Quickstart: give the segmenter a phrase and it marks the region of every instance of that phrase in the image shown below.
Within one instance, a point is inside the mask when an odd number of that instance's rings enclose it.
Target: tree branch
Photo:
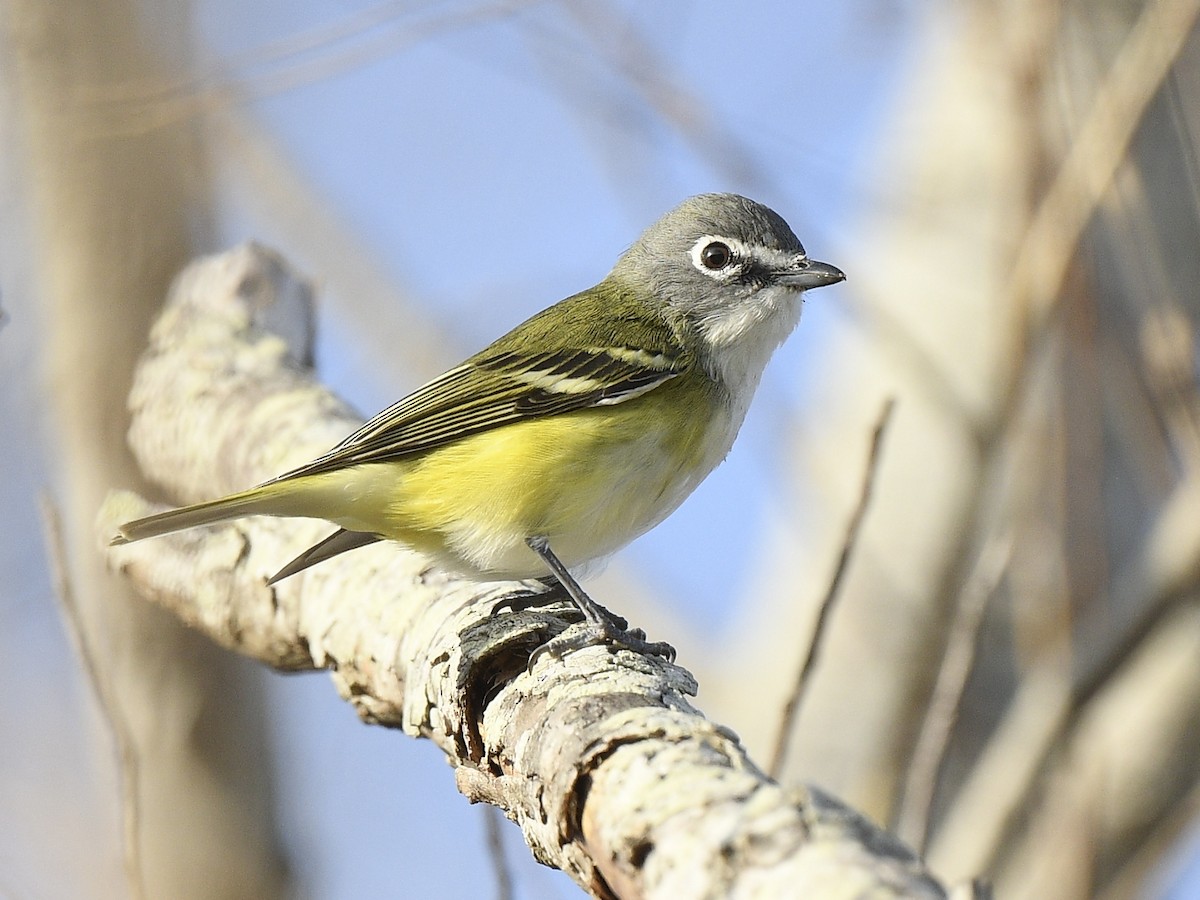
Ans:
[[[264,577],[329,527],[323,523],[258,518],[109,549],[108,560],[148,596],[224,646],[283,670],[327,668],[341,693],[365,719],[434,740],[455,768],[458,788],[471,800],[492,803],[518,824],[537,859],[565,871],[596,897],[783,896],[944,897],[945,891],[907,848],[816,788],[785,790],[755,767],[733,733],[705,719],[689,702],[697,687],[689,672],[661,660],[594,647],[526,669],[529,652],[576,620],[569,607],[491,615],[491,606],[515,585],[483,585],[444,574],[401,546],[384,543],[352,552],[269,588]],[[179,278],[139,367],[131,397],[131,443],[145,473],[181,500],[195,500],[248,486],[325,450],[360,421],[314,380],[308,367],[311,314],[308,290],[268,251],[251,244],[194,264]],[[147,511],[147,502],[125,492],[109,496],[97,524],[105,543],[121,521]]]

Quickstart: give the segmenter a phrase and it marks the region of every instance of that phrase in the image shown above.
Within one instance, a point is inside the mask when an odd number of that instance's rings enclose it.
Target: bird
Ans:
[[[116,545],[250,515],[324,518],[339,528],[268,579],[271,584],[346,551],[382,540],[399,541],[448,570],[480,581],[537,580],[541,589],[513,596],[509,605],[518,609],[569,598],[584,618],[582,630],[544,645],[555,656],[597,643],[675,658],[670,644],[653,642],[588,596],[573,573],[605,559],[665,519],[729,453],[770,356],[799,323],[804,291],[844,281],[840,268],[811,259],[789,225],[773,209],[735,193],[708,193],[687,198],[648,227],[620,257],[604,280],[539,312],[477,353],[389,406],[318,458],[242,492],[128,521],[111,541]]]

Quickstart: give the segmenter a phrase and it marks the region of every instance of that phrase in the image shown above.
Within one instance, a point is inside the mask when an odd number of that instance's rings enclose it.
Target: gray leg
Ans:
[[[537,579],[542,589],[522,589],[501,597],[492,609],[493,615],[503,611],[518,612],[530,609],[538,609],[565,601],[575,604],[561,582],[553,576]],[[601,612],[618,630],[623,631],[629,629],[627,620],[615,614],[600,604],[592,601]]]
[[[544,537],[527,538],[527,545],[541,557],[553,574],[558,583],[584,616],[586,628],[582,633],[565,638],[559,637],[540,647],[531,657],[530,669],[544,651],[558,658],[574,650],[597,644],[607,644],[646,654],[661,656],[673,662],[676,650],[667,643],[646,641],[644,632],[639,629],[627,630],[627,623],[592,600],[583,590],[564,565],[553,552]]]

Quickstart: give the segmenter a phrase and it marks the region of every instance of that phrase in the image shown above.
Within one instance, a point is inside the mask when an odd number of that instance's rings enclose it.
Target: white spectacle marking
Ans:
[[[793,267],[798,259],[807,259],[803,251],[795,252],[748,244],[737,239],[718,235],[706,234],[695,242],[689,254],[694,266],[702,273],[720,282],[725,282],[743,273],[750,261],[756,262],[768,269],[782,271]],[[730,263],[718,269],[710,269],[704,265],[702,257],[704,249],[714,242],[721,242],[730,248],[732,255]]]

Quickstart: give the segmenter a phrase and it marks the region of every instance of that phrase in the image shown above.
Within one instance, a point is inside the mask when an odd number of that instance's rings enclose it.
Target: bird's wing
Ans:
[[[435,448],[458,439],[516,421],[624,402],[651,390],[683,372],[689,358],[664,323],[650,341],[638,340],[652,348],[619,346],[558,346],[531,353],[518,348],[522,342],[512,340],[515,331],[459,366],[438,377],[380,413],[322,457],[283,475],[279,479],[317,474],[364,463],[380,462]],[[638,337],[647,337],[644,327]]]

